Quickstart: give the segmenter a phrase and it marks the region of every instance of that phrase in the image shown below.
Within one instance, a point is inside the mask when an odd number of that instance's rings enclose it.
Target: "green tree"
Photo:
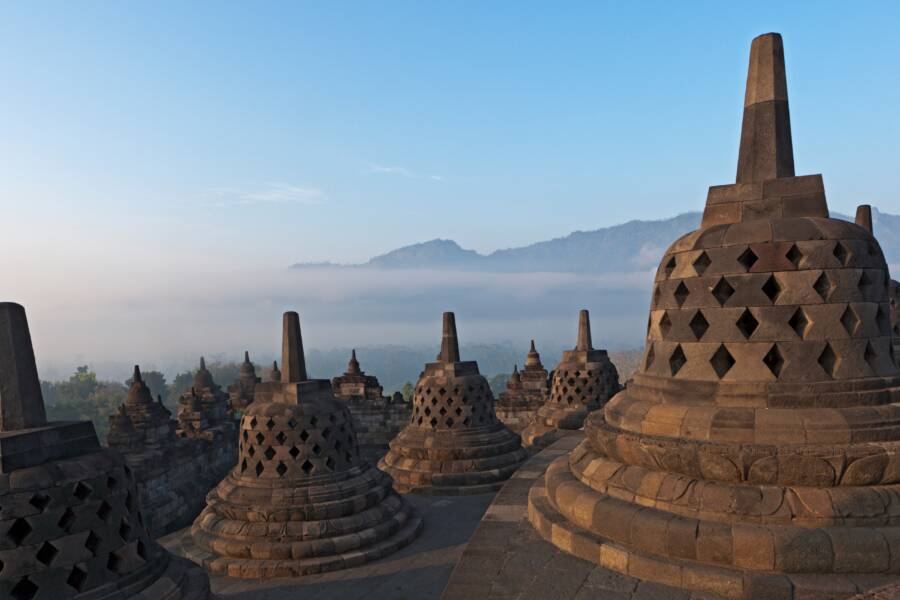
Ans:
[[[120,383],[98,381],[96,375],[86,366],[79,366],[71,377],[65,382],[42,384],[42,389],[55,398],[55,402],[47,407],[49,420],[55,421],[78,420],[89,420],[93,422],[101,442],[105,442],[108,426],[108,416],[113,413],[124,400],[127,389]]]
[[[409,381],[405,382],[400,391],[403,396],[405,402],[409,404],[412,400],[414,393],[414,385]]]

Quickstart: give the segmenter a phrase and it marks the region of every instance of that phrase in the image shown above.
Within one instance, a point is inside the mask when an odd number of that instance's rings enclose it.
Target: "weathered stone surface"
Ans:
[[[507,383],[507,388],[505,392],[501,393],[495,405],[495,411],[499,419],[513,431],[519,432],[528,425],[539,408],[545,404],[550,394],[550,386],[548,373],[541,363],[539,355],[532,340],[522,371],[516,366]]]
[[[361,455],[368,462],[375,464],[388,452],[390,442],[409,420],[411,412],[410,405],[402,400],[402,394],[397,398],[383,396],[383,389],[375,376],[367,375],[361,368],[353,349],[346,373],[332,379],[332,387],[336,398],[345,402],[350,412]]]
[[[351,417],[345,405],[334,398],[330,381],[307,379],[297,313],[285,313],[282,364],[291,366],[283,371],[280,381],[256,383],[253,400],[241,417],[238,466],[208,495],[207,506],[193,524],[185,555],[212,571],[242,578],[296,576],[340,569],[385,556],[413,540],[422,524],[402,498],[393,491],[390,478],[361,459]]]
[[[186,561],[173,557],[154,542],[146,528],[130,469],[115,451],[100,448],[91,423],[41,423],[36,429],[27,419],[21,423],[32,428],[5,428],[0,435],[4,451],[13,448],[29,454],[5,465],[0,488],[0,570],[0,598],[27,600],[42,598],[88,598],[100,600],[138,599],[197,600],[209,598],[209,581],[204,573]],[[35,378],[34,359],[23,308],[12,304],[16,325],[0,327],[0,389],[17,391],[0,398],[0,406],[8,400],[18,405],[6,415],[44,415],[43,398],[33,395],[34,386],[22,385],[22,373]]]
[[[572,430],[581,428],[587,415],[592,411],[600,409],[620,388],[617,370],[610,360],[606,351],[593,349],[588,310],[581,310],[579,316],[577,343],[574,349],[563,353],[563,357],[553,371],[551,389],[547,400],[536,412],[531,421],[521,434],[526,447],[544,447],[557,438],[560,430]]]
[[[499,421],[494,413],[493,396],[488,383],[480,374],[475,361],[460,361],[454,313],[444,313],[441,351],[436,362],[427,364],[416,385],[409,424],[390,442],[390,450],[379,463],[379,468],[391,474],[397,491],[442,494],[457,494],[480,493],[496,490],[519,466],[527,456],[519,437]]]
[[[17,303],[3,302],[0,306],[0,384],[0,432],[40,427],[46,424],[46,417],[35,360],[24,308]]]
[[[239,419],[240,415],[252,401],[256,384],[261,382],[261,378],[256,376],[255,365],[250,361],[249,352],[245,351],[244,360],[241,365],[238,379],[228,388],[229,400],[228,407],[231,418]]]
[[[753,40],[737,184],[711,188],[701,229],[677,240],[667,251],[656,274],[643,364],[627,387],[585,421],[585,441],[566,456],[556,460],[529,493],[529,519],[541,535],[562,549],[632,577],[732,598],[822,599],[847,597],[890,580],[900,581],[900,509],[897,462],[900,447],[900,371],[894,357],[886,264],[864,208],[859,213],[859,225],[828,218],[821,176],[794,177],[781,38],[771,33]]]

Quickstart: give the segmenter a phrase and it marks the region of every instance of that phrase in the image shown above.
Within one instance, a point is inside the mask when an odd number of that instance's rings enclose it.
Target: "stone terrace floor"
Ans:
[[[580,432],[573,432],[535,456],[518,471],[496,496],[468,544],[444,591],[442,600],[720,600],[717,596],[687,592],[655,583],[645,582],[613,572],[563,552],[539,536],[527,520],[527,493],[536,479],[542,476],[550,462],[574,448],[584,437]]]
[[[244,580],[215,575],[210,576],[213,591],[224,600],[282,600],[302,598],[306,600],[438,600],[455,565],[493,498],[493,494],[470,496],[430,496],[406,495],[407,499],[424,519],[424,528],[419,537],[407,547],[383,559],[355,568],[295,579]],[[179,555],[180,541],[188,530],[181,530],[158,540],[171,551]]]

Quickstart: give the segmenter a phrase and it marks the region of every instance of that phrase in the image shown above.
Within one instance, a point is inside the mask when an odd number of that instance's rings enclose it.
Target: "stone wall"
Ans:
[[[361,455],[373,465],[388,452],[389,443],[396,435],[409,421],[411,413],[410,404],[403,402],[395,402],[384,398],[377,401],[369,399],[353,399],[346,402],[350,412]]]

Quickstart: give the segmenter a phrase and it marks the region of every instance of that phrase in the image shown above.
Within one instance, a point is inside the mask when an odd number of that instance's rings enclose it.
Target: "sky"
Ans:
[[[159,2],[0,2],[0,208],[2,216],[0,296],[22,302],[45,323],[36,334],[48,356],[141,354],[141,347],[123,332],[134,318],[158,338],[148,355],[193,351],[213,329],[242,318],[221,306],[271,306],[273,312],[310,289],[304,281],[282,296],[270,290],[286,266],[298,262],[357,262],[407,244],[445,237],[483,253],[637,219],[659,219],[702,208],[707,186],[733,181],[750,39],[773,30],[784,35],[797,174],[824,173],[831,208],[849,215],[861,201],[900,214],[900,76],[900,5],[894,2],[691,2],[263,2]],[[317,286],[367,293],[336,276]]]

